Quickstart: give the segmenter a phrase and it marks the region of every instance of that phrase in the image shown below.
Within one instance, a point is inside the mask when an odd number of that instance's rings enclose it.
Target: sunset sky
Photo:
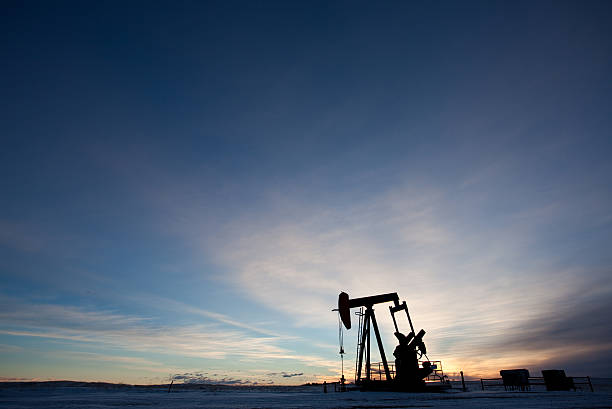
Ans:
[[[429,359],[439,359],[451,374],[463,369],[468,376],[497,376],[499,369],[565,369],[569,375],[612,376],[612,3],[608,1],[358,2],[273,1],[230,2],[68,2],[4,1],[0,16],[0,380],[59,379],[144,383],[190,380],[229,383],[303,383],[339,377],[337,297],[341,290],[355,297],[396,291],[407,303],[416,327],[425,328]],[[396,344],[387,305],[376,308],[388,356]],[[352,380],[357,330],[345,331],[345,375]]]

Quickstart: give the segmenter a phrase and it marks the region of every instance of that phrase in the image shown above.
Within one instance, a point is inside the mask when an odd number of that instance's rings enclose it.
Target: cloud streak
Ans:
[[[150,372],[167,373],[169,369],[159,361],[160,357],[177,356],[204,359],[221,365],[228,360],[245,360],[253,362],[297,362],[321,371],[335,370],[336,363],[315,355],[303,355],[279,345],[283,338],[271,335],[263,335],[257,330],[246,331],[244,326],[227,316],[218,314],[211,315],[215,322],[209,324],[173,326],[154,324],[151,318],[128,316],[111,312],[89,311],[70,306],[24,303],[12,298],[3,298],[4,302],[13,305],[13,312],[3,310],[0,317],[3,327],[0,334],[13,337],[26,337],[65,342],[76,345],[77,351],[63,353],[66,358],[109,362],[131,368],[140,367]],[[77,350],[87,345],[91,345],[103,350],[110,349],[123,351],[123,355],[93,353]],[[154,354],[158,358],[141,358],[143,354],[147,355]]]
[[[532,352],[526,358],[524,350],[515,345],[504,350],[503,343],[512,334],[525,332],[550,318],[538,316],[538,312],[562,309],[568,299],[576,299],[583,307],[590,302],[589,297],[574,291],[584,279],[590,286],[601,274],[592,266],[562,267],[563,254],[542,246],[537,239],[550,240],[541,234],[545,228],[565,218],[569,211],[578,207],[581,198],[573,202],[523,205],[512,217],[493,218],[491,226],[466,225],[449,196],[458,194],[427,189],[421,190],[407,187],[394,189],[371,199],[336,209],[303,200],[272,195],[268,208],[270,216],[240,218],[225,227],[224,234],[211,248],[218,262],[230,271],[227,280],[267,306],[294,318],[299,325],[318,326],[323,322],[332,324],[329,314],[338,292],[344,290],[355,296],[394,291],[407,299],[415,320],[429,331],[430,351],[438,351],[456,367],[470,367],[484,375],[494,373],[502,366],[518,361],[536,364],[538,352],[544,356],[563,356],[568,348],[543,349],[561,328],[543,332],[536,338],[526,338]],[[584,324],[583,330],[590,328],[600,346],[612,340],[609,333],[597,329],[606,326],[600,307]],[[498,349],[500,360],[491,354],[484,365],[472,365],[480,349],[485,355],[491,346]],[[472,198],[459,206],[482,207],[488,205],[489,199]],[[598,205],[591,208],[594,215],[608,212]],[[578,338],[564,340],[564,346],[576,345]],[[612,294],[611,288],[600,288],[606,298]]]
[[[537,319],[538,312],[558,308],[566,297],[575,297],[573,290],[584,279],[591,283],[599,275],[597,266],[567,264],[558,237],[568,238],[575,230],[578,211],[598,226],[609,222],[610,216],[605,195],[588,190],[568,201],[564,192],[578,187],[556,185],[544,196],[527,197],[520,187],[513,186],[511,191],[489,188],[501,180],[511,184],[508,175],[520,170],[510,156],[487,167],[468,170],[462,184],[444,188],[413,180],[378,189],[374,194],[338,193],[324,195],[314,202],[309,187],[262,191],[249,209],[229,212],[217,208],[212,216],[201,211],[204,205],[194,193],[199,189],[182,180],[179,184],[166,180],[171,187],[167,191],[161,186],[144,198],[164,211],[160,228],[182,238],[193,251],[195,260],[214,262],[222,273],[213,274],[214,278],[239,290],[242,295],[277,311],[298,326],[334,328],[336,318],[329,312],[339,291],[344,290],[355,296],[394,291],[407,300],[414,320],[427,330],[430,351],[436,351],[456,369],[470,368],[482,375],[496,373],[498,367],[526,357],[525,352],[514,347],[500,351],[507,336]],[[169,300],[158,300],[172,309],[186,311],[240,329],[279,339],[286,335],[238,321],[219,313]],[[475,365],[491,348],[497,348],[498,354],[487,355],[486,363]],[[499,203],[499,199],[513,194],[524,199]],[[535,340],[527,362],[536,362]],[[380,320],[385,332],[391,330],[390,323]],[[183,195],[185,200],[166,200]],[[212,230],[214,235],[202,234]],[[232,196],[231,189],[224,193]]]

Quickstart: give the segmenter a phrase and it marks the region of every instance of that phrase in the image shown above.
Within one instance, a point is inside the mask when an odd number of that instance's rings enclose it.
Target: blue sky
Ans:
[[[86,3],[7,2],[2,7],[0,149],[0,378],[5,379],[81,379],[145,383],[166,381],[172,376],[216,382],[300,383],[338,377],[337,317],[331,311],[341,290],[355,297],[396,290],[408,303],[416,326],[425,328],[430,359],[442,359],[447,370],[488,377],[508,367],[564,368],[572,375],[608,376],[612,358],[612,331],[607,318],[612,312],[612,134],[612,34],[609,2],[389,2],[382,4],[332,2]],[[378,314],[388,351],[393,347],[392,327],[383,307]],[[345,333],[348,363],[354,359],[355,330]]]

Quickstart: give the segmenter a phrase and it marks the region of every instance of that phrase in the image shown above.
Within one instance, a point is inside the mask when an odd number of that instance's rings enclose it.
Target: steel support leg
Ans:
[[[387,381],[391,380],[388,364],[386,358],[382,341],[380,335],[375,316],[373,309],[371,315],[371,319],[373,326],[380,354],[383,364]]]

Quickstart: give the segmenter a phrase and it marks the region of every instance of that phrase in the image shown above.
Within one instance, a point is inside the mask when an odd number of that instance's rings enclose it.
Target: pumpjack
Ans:
[[[413,392],[438,389],[443,389],[451,385],[443,374],[440,361],[429,361],[423,339],[426,332],[422,329],[416,333],[405,301],[399,303],[399,297],[397,293],[390,293],[350,299],[347,293],[341,292],[338,299],[338,310],[341,322],[347,330],[351,328],[351,308],[361,308],[356,314],[359,316],[359,324],[355,379],[355,385],[364,390],[387,390]],[[395,357],[395,364],[389,364],[386,357],[373,306],[389,302],[394,303],[389,308],[395,328],[395,333],[398,343],[393,353]],[[382,362],[378,364],[378,370],[371,364],[370,345],[370,330],[372,326]],[[395,313],[405,311],[411,331],[406,335],[399,331]],[[425,361],[418,360],[424,356],[428,359]],[[341,344],[341,354],[345,353]],[[425,382],[435,380],[436,382]]]

